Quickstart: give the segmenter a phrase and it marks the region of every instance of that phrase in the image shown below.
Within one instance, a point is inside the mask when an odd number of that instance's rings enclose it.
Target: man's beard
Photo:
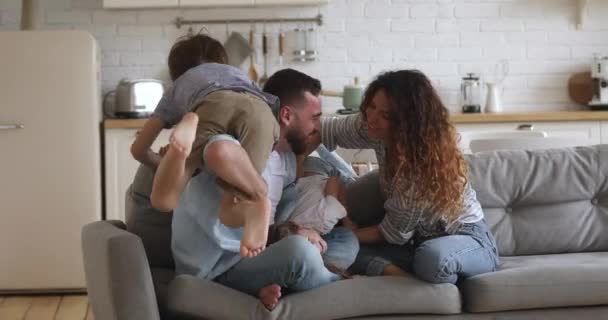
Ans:
[[[286,135],[286,139],[292,150],[296,155],[300,155],[304,153],[306,150],[306,135],[300,132],[301,131],[297,128],[290,128],[287,133]]]

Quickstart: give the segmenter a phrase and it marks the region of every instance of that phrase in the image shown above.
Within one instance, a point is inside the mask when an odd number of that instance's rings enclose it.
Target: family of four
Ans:
[[[321,117],[320,81],[293,69],[280,70],[270,77],[262,90],[240,70],[226,64],[227,56],[223,46],[213,38],[200,34],[178,40],[170,51],[168,62],[173,84],[160,101],[152,118],[146,122],[131,149],[133,157],[156,172],[144,204],[172,214],[172,250],[178,274],[187,274],[214,281],[256,297],[270,310],[275,308],[283,294],[307,290],[356,275],[375,276],[387,275],[412,276],[433,283],[455,283],[463,278],[495,270],[498,263],[496,243],[485,221],[481,207],[468,180],[468,165],[457,145],[457,132],[448,119],[448,112],[427,77],[417,70],[401,70],[382,73],[366,88],[360,114],[341,117]],[[330,150],[338,148],[374,149],[380,169],[359,178],[347,163]],[[366,199],[358,194],[379,190],[383,203],[373,210],[356,210]],[[163,128],[173,128],[169,145],[156,154],[150,147]]]

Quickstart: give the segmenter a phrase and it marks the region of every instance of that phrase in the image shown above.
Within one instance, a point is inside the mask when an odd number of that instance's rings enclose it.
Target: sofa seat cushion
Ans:
[[[576,306],[584,306],[608,304],[608,252],[598,252],[594,253],[581,253],[549,255],[502,257],[500,266],[498,271],[472,277],[464,281],[462,287],[465,303],[465,310],[472,312],[486,312],[510,310]]]
[[[458,288],[451,284],[430,284],[416,279],[396,277],[373,277],[339,281],[319,288],[299,293],[285,295],[274,311],[269,312],[253,297],[213,282],[182,275],[173,280],[169,290],[169,309],[177,315],[186,315],[190,317],[236,319],[336,319],[370,315],[403,314],[457,314],[461,312],[461,298]]]
[[[151,273],[155,292],[161,316],[162,317],[165,313],[167,309],[168,293],[168,288],[170,283],[175,276],[175,272],[173,270],[165,268],[151,268]]]
[[[209,280],[200,279],[193,276],[185,275],[179,275],[169,284],[168,299],[168,308],[170,313],[177,318],[198,319],[268,319],[270,312],[254,297]]]
[[[273,312],[273,319],[339,319],[370,315],[407,314],[457,314],[461,312],[462,301],[458,288],[451,284],[432,284],[412,278],[394,277],[359,277],[351,280],[338,281],[316,289],[286,296]]]

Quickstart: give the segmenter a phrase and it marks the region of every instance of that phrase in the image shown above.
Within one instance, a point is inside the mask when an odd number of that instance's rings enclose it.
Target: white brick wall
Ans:
[[[319,8],[241,8],[137,10],[106,11],[101,8],[102,0],[49,0],[44,2],[44,29],[80,29],[90,31],[98,40],[102,53],[103,91],[111,90],[121,77],[158,77],[167,79],[166,56],[175,39],[186,32],[187,28],[177,30],[171,23],[178,15],[196,19],[287,17],[315,16],[319,11],[324,14],[325,23],[316,34],[320,60],[312,63],[292,63],[287,55],[284,66],[299,69],[321,79],[327,89],[339,89],[356,75],[368,83],[380,71],[399,68],[418,68],[430,76],[450,110],[458,111],[458,91],[461,77],[468,72],[480,72],[491,78],[494,64],[500,59],[510,60],[511,72],[505,83],[505,109],[509,111],[535,111],[579,108],[569,101],[566,88],[568,78],[572,73],[588,70],[591,55],[596,51],[608,55],[608,1],[591,0],[585,30],[575,30],[576,5],[572,0],[331,0],[329,5]],[[0,0],[0,31],[18,29],[20,17],[20,0]],[[266,25],[270,40],[269,73],[279,69],[277,46],[278,25]],[[250,25],[206,25],[212,36],[224,41],[228,31],[248,32]],[[256,24],[256,48],[260,49],[262,24]],[[313,26],[309,24],[283,24],[283,30]],[[259,53],[255,60],[258,71],[262,73],[263,59]],[[326,105],[337,107],[339,99],[326,99]],[[245,71],[249,66],[247,61],[242,67]],[[196,31],[204,26],[195,26]]]

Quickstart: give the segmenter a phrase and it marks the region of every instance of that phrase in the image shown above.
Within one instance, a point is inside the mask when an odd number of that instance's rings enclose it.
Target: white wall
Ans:
[[[356,75],[368,82],[382,70],[401,68],[419,68],[431,77],[451,110],[458,111],[458,91],[461,76],[468,72],[484,72],[489,75],[495,62],[502,57],[510,60],[511,72],[506,84],[505,107],[506,111],[531,111],[578,109],[569,101],[566,87],[568,78],[573,72],[587,71],[592,52],[608,53],[608,0],[591,0],[587,23],[583,31],[575,30],[576,0],[331,0],[329,5],[318,8],[245,8],[194,10],[142,10],[108,11],[102,9],[101,0],[45,0],[44,29],[85,29],[93,33],[100,43],[103,54],[103,91],[111,90],[121,77],[167,77],[166,56],[173,41],[187,29],[177,30],[170,22],[177,16],[198,19],[313,16],[320,12],[324,14],[326,24],[318,29],[318,44],[321,60],[310,63],[292,63],[287,60],[284,66],[294,67],[321,79],[327,89],[338,89]],[[19,25],[21,0],[0,0],[0,30],[16,30]],[[276,47],[278,25],[267,25],[268,31],[274,35],[270,37],[269,73],[279,68]],[[207,26],[212,35],[223,41],[226,36],[226,25]],[[228,30],[248,32],[250,25],[229,25]],[[328,98],[325,104],[336,106],[340,101]],[[283,25],[288,28],[313,26],[302,24]],[[262,60],[259,55],[256,62],[261,75]],[[258,31],[257,47],[262,45]],[[244,71],[250,66],[247,61],[243,66]],[[263,25],[256,25],[257,31],[262,30]]]

